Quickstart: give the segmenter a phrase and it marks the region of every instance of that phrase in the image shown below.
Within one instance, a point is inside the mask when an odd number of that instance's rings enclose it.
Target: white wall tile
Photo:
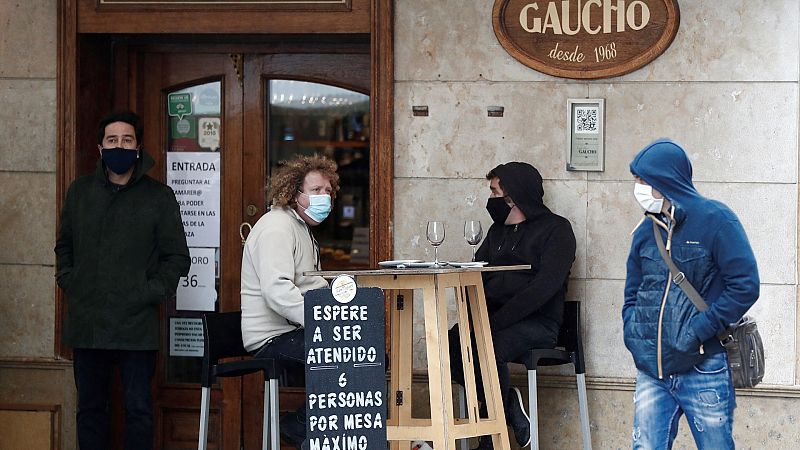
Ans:
[[[490,167],[513,160],[526,161],[536,166],[545,179],[581,179],[586,176],[582,173],[566,172],[566,106],[568,98],[586,96],[586,85],[496,83],[397,83],[395,97],[395,175],[402,177],[483,178]],[[429,117],[414,117],[411,112],[414,105],[428,105]],[[487,117],[487,106],[504,106],[504,117]]]
[[[629,163],[639,150],[657,138],[668,137],[683,145],[693,163],[695,181],[741,181],[791,183],[797,182],[798,89],[796,84],[728,83],[627,83],[590,86],[590,96],[605,98],[606,124],[605,156],[606,172],[598,174],[590,174],[590,178],[630,180]]]

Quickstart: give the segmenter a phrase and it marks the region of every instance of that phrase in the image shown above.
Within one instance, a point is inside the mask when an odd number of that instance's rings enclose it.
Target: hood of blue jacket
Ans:
[[[636,156],[630,164],[630,171],[665,196],[668,200],[679,205],[691,199],[695,199],[701,197],[692,182],[692,165],[684,149],[674,141],[667,139],[661,139],[651,143],[643,148]]]

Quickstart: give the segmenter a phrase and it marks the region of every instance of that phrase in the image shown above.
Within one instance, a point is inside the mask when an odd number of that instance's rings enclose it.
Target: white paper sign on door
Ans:
[[[176,310],[214,311],[214,306],[217,296],[215,285],[215,248],[190,248],[191,266],[188,276],[180,278],[176,294]]]
[[[219,153],[205,152],[167,152],[167,184],[174,189],[181,210],[181,214],[188,245],[192,247],[219,247],[220,223],[220,203],[221,157]]]
[[[169,319],[170,327],[170,345],[169,356],[184,356],[203,357],[204,349],[204,341],[202,319],[196,318],[190,318],[172,317]]]

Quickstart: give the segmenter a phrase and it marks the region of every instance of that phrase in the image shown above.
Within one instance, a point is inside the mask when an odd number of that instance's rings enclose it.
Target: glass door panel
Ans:
[[[314,233],[320,244],[322,266],[325,270],[365,267],[369,266],[369,110],[369,96],[358,92],[325,84],[291,80],[274,79],[268,81],[267,148],[268,174],[295,155],[322,155],[336,162],[340,179],[340,190],[334,203],[334,208],[328,219],[314,229]]]
[[[219,311],[220,276],[221,158],[222,144],[222,82],[215,81],[190,86],[166,92],[164,108],[167,120],[166,147],[167,151],[166,180],[175,192],[180,208],[192,262],[189,275],[180,280],[175,300],[168,304],[166,329],[168,346],[165,361],[166,383],[199,383],[203,352],[202,311]]]

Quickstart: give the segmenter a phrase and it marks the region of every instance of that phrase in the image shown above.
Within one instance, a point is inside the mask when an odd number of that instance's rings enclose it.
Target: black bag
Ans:
[[[762,381],[765,372],[763,344],[754,318],[750,316],[744,316],[738,321],[730,325],[726,331],[719,335],[720,341],[727,353],[729,366],[733,383],[735,388],[752,388]],[[680,287],[699,311],[707,310],[708,306],[699,294],[685,277],[669,256],[663,243],[654,217],[647,215],[653,220],[653,228],[656,242],[662,257],[668,265],[674,283]]]
[[[752,388],[762,381],[764,374],[764,355],[762,341],[754,318],[748,316],[744,316],[727,330],[727,335],[721,342],[727,353],[733,383],[735,388]]]

